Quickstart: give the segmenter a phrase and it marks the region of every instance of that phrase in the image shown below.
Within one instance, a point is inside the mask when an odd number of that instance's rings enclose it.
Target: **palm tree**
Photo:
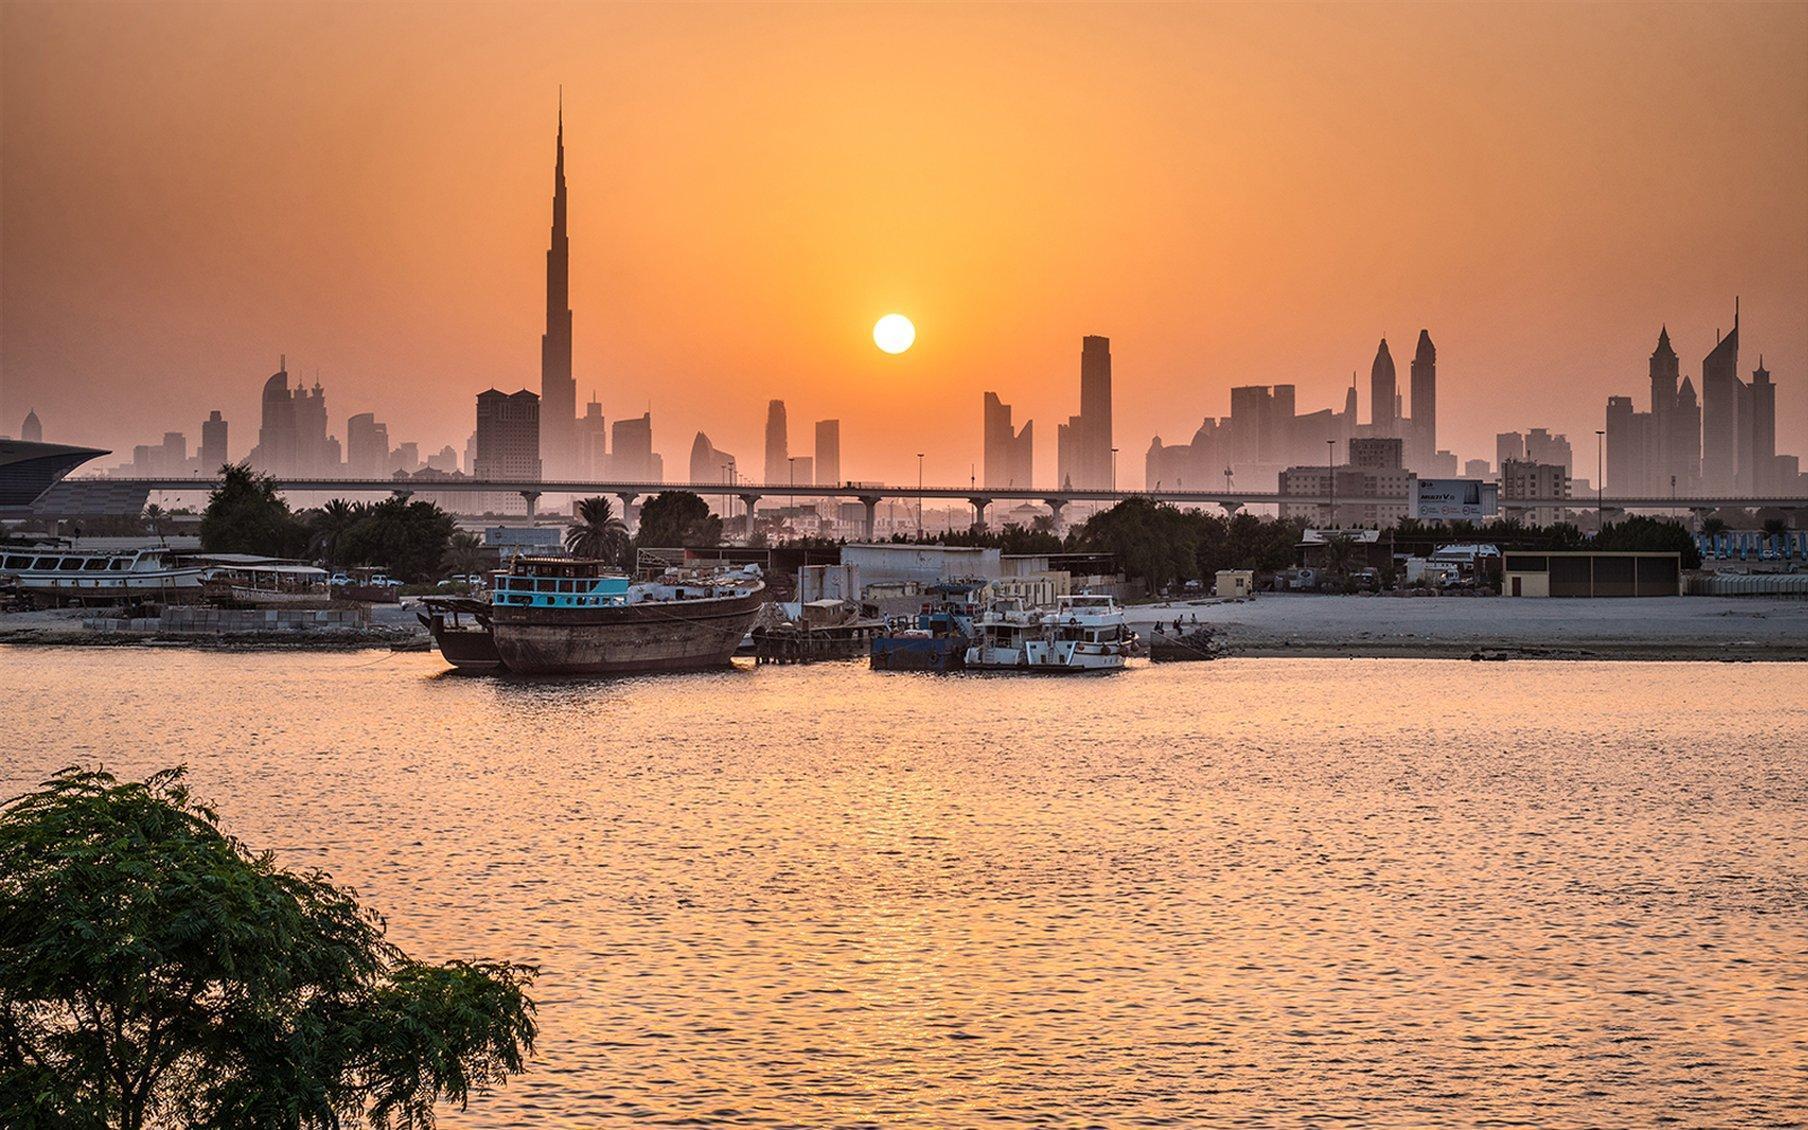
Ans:
[[[565,547],[573,556],[619,563],[625,556],[631,544],[626,524],[614,515],[611,500],[598,496],[581,500],[578,505],[578,522],[567,529],[565,536]]]
[[[469,531],[455,530],[451,535],[442,563],[442,569],[446,574],[473,575],[482,573],[488,561],[480,536]]]
[[[312,542],[314,550],[327,565],[336,564],[337,550],[340,538],[362,515],[359,508],[342,498],[334,498],[321,507],[315,518]]]
[[[143,518],[150,527],[151,533],[158,538],[158,543],[163,545],[164,541],[160,528],[160,523],[168,515],[163,507],[155,503],[149,503],[144,507]]]

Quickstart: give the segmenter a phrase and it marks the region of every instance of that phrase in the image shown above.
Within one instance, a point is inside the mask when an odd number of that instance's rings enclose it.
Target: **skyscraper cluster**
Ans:
[[[784,401],[774,398],[769,403],[764,436],[764,461],[762,482],[775,485],[837,485],[841,483],[840,425],[838,419],[818,420],[813,427],[814,455],[792,455],[790,451],[787,411]]]
[[[1638,412],[1631,396],[1609,396],[1606,407],[1605,432],[1606,489],[1615,494],[1652,497],[1731,494],[1765,496],[1792,489],[1797,472],[1794,458],[1777,456],[1775,441],[1775,387],[1761,357],[1749,383],[1738,377],[1740,323],[1737,302],[1731,331],[1720,337],[1701,362],[1701,396],[1698,402],[1693,382],[1681,375],[1679,359],[1664,326],[1649,361],[1649,408]]]
[[[1455,456],[1436,448],[1436,351],[1427,331],[1421,331],[1410,371],[1413,414],[1403,414],[1395,364],[1385,338],[1380,342],[1370,370],[1370,423],[1359,423],[1357,390],[1354,375],[1341,410],[1324,409],[1302,414],[1297,411],[1296,386],[1289,384],[1240,386],[1230,389],[1230,415],[1220,419],[1206,418],[1187,444],[1166,445],[1156,436],[1145,456],[1145,483],[1200,489],[1225,486],[1226,476],[1246,490],[1277,486],[1284,468],[1337,465],[1354,440],[1370,438],[1399,440],[1404,468],[1422,476],[1456,474]]]

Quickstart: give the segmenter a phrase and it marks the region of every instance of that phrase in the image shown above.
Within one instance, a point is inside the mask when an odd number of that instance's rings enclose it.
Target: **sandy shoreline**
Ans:
[[[1808,602],[1759,598],[1696,597],[1576,600],[1515,600],[1500,598],[1269,595],[1242,601],[1203,601],[1131,606],[1131,626],[1147,640],[1158,621],[1170,629],[1175,617],[1213,629],[1225,656],[1313,658],[1396,658],[1678,661],[1808,661]],[[146,636],[89,632],[68,611],[0,615],[0,645],[75,647],[179,647],[215,650],[346,650],[423,647],[427,636],[419,627],[400,621],[357,631],[278,632],[221,636],[175,635]]]
[[[1130,623],[1146,637],[1158,621],[1171,628],[1174,616],[1214,629],[1227,655],[1252,657],[1562,659],[1617,659],[1647,661],[1808,661],[1808,602],[1759,598],[1691,597],[1560,600],[1471,597],[1384,597],[1267,595],[1243,601],[1141,605],[1129,609]]]

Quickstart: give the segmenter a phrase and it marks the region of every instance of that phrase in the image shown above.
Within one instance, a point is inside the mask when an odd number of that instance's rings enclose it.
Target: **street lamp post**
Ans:
[[[1326,528],[1333,529],[1337,528],[1335,516],[1335,439],[1327,439],[1327,472],[1328,508],[1329,514]]]
[[[1111,448],[1112,460],[1111,488],[1114,495],[1117,489],[1116,484],[1116,465],[1119,448],[1115,446]]]
[[[917,453],[919,464],[917,531],[918,542],[922,540],[924,532],[923,521],[923,501],[922,492],[924,483],[923,472],[924,453]]]
[[[1605,523],[1602,502],[1604,487],[1604,471],[1603,444],[1604,430],[1597,429],[1595,433],[1597,437],[1597,474],[1596,478],[1597,494],[1597,534],[1604,529]]]

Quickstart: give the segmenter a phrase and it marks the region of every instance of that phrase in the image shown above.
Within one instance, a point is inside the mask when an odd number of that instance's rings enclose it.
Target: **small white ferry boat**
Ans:
[[[15,578],[20,591],[36,598],[55,601],[93,602],[141,598],[191,598],[198,595],[209,569],[203,565],[175,561],[166,547],[158,546],[118,550],[75,550],[41,546],[0,549],[0,574]]]
[[[1128,628],[1123,608],[1109,595],[1060,596],[1054,609],[1029,608],[1018,598],[995,600],[975,622],[975,640],[966,652],[965,665],[968,669],[1043,673],[1073,673],[1121,670],[1127,663],[1135,638]]]

